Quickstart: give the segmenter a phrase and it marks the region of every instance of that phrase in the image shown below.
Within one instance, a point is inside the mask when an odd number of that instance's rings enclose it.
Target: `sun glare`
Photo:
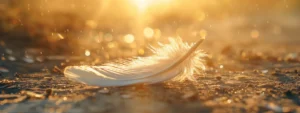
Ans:
[[[138,10],[142,12],[148,9],[148,8],[154,6],[152,5],[166,4],[170,3],[171,0],[131,0],[132,3],[136,6]]]
[[[137,7],[140,11],[143,11],[147,9],[150,4],[150,0],[132,0],[132,1]]]

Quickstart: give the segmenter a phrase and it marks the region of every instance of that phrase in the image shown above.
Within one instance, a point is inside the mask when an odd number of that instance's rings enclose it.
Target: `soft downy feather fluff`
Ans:
[[[202,51],[197,49],[204,39],[200,39],[197,43],[190,44],[183,42],[181,38],[169,38],[169,44],[163,44],[159,43],[160,47],[156,48],[151,46],[150,48],[154,55],[147,57],[138,57],[130,59],[125,60],[121,60],[117,62],[107,63],[100,66],[70,66],[65,68],[64,72],[65,76],[75,81],[90,85],[103,86],[123,86],[135,84],[140,84],[144,83],[147,84],[151,84],[160,82],[165,81],[170,79],[178,81],[189,80],[195,81],[194,73],[200,73],[201,70],[205,70],[205,67],[203,63],[202,57],[207,55]]]

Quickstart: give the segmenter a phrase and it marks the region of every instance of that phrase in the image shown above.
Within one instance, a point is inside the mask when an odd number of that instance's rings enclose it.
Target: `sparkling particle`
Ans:
[[[134,42],[135,38],[132,34],[128,34],[124,36],[124,40],[126,43],[130,43]]]
[[[68,98],[67,97],[63,97],[63,99],[65,102]]]
[[[222,69],[225,67],[222,65],[219,66],[221,70]]]
[[[144,30],[144,36],[147,38],[152,38],[154,35],[154,30],[152,28],[148,27],[147,26]]]
[[[57,35],[60,39],[64,39],[64,36],[59,33]]]
[[[233,100],[229,99],[228,98],[227,103],[231,103],[232,101]]]
[[[91,54],[92,53],[88,50],[85,50],[85,56],[90,56]]]

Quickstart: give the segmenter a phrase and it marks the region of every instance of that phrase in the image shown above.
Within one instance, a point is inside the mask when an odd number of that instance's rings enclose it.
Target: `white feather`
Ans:
[[[117,62],[109,63],[104,64],[100,66],[70,66],[65,68],[64,72],[65,76],[73,80],[84,83],[89,85],[106,86],[123,86],[127,85],[144,83],[149,84],[156,83],[171,79],[179,81],[182,81],[186,79],[195,80],[194,76],[194,72],[199,72],[200,68],[202,70],[206,69],[203,63],[202,57],[207,56],[201,50],[197,50],[197,47],[202,43],[204,39],[200,39],[197,43],[190,45],[188,43],[184,43],[180,38],[175,39],[169,38],[170,44],[160,44],[160,48],[156,48],[151,46],[150,49],[154,54],[154,55],[147,57],[141,57],[133,58],[129,60],[122,60]]]

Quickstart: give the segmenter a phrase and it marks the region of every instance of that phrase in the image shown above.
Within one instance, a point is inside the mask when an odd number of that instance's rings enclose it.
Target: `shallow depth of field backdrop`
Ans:
[[[201,37],[207,37],[201,48],[208,54],[205,62],[207,69],[203,75],[199,75],[199,83],[204,85],[198,85],[192,94],[187,94],[179,91],[182,84],[177,84],[169,89],[159,86],[145,86],[153,90],[150,94],[165,95],[165,100],[155,96],[149,99],[159,103],[151,105],[157,107],[156,105],[166,105],[169,111],[184,103],[182,109],[188,110],[201,108],[207,110],[212,108],[233,110],[232,106],[240,108],[241,112],[245,110],[282,112],[282,110],[299,111],[300,107],[291,107],[292,103],[299,105],[299,97],[300,29],[300,0],[295,0],[0,0],[0,59],[1,91],[5,94],[19,94],[21,90],[32,91],[42,94],[45,89],[52,89],[58,93],[54,100],[65,99],[64,95],[76,98],[68,91],[74,89],[85,90],[85,85],[62,82],[65,78],[55,76],[62,75],[61,71],[68,65],[99,65],[120,58],[128,58],[134,56],[147,56],[152,54],[146,46],[150,45],[157,46],[157,42],[167,43],[167,38],[180,37],[187,42],[195,42]],[[247,107],[240,106],[233,102],[250,105],[243,101],[247,98],[251,100],[253,95],[263,95],[264,102],[260,102]],[[107,100],[114,99],[131,89],[113,89]],[[189,101],[181,101],[177,103],[174,99],[183,96],[191,97],[196,101],[202,101],[201,105],[195,104],[191,105]],[[1,101],[1,109],[10,110],[4,106],[11,106],[11,101]],[[231,107],[222,108],[222,103],[230,103]],[[57,110],[62,107],[52,108],[42,106],[43,110],[48,109]],[[280,100],[292,98],[290,103]],[[65,105],[74,107],[72,98],[70,104]],[[239,94],[239,100],[235,100],[234,96]],[[145,90],[145,88],[137,87],[136,90]],[[251,96],[244,96],[248,94],[240,92],[248,92]],[[249,91],[242,89],[250,87]],[[175,93],[165,93],[169,90]],[[256,103],[255,99],[249,103]],[[112,104],[120,108],[119,104]],[[146,104],[136,103],[141,106]],[[227,92],[226,89],[234,89]],[[68,109],[63,107],[62,111]],[[150,92],[148,90],[141,93]],[[291,106],[287,108],[283,105]],[[228,82],[219,82],[223,80]],[[254,109],[253,106],[259,107]]]

